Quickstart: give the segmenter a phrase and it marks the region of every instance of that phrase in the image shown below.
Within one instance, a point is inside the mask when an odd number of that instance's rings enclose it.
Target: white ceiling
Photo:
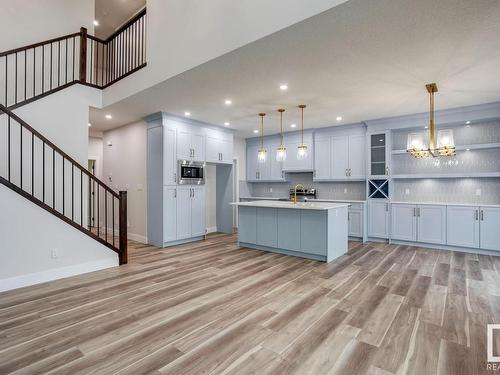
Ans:
[[[219,125],[228,120],[241,137],[252,136],[259,123],[258,112],[267,112],[265,133],[279,132],[279,117],[276,109],[283,106],[286,110],[284,117],[288,131],[291,123],[299,123],[300,113],[296,106],[302,103],[309,105],[305,111],[305,127],[321,127],[426,111],[428,107],[428,98],[424,85],[429,82],[437,82],[439,89],[436,99],[436,108],[440,109],[491,102],[500,100],[500,0],[381,0],[375,1],[351,0],[346,3],[229,53],[101,110],[90,110],[94,130],[101,131],[130,123],[159,110],[182,115],[189,110],[195,119]],[[284,82],[290,87],[286,92],[280,92],[279,85]],[[224,105],[224,98],[231,98],[234,103],[229,107]],[[113,120],[104,120],[105,113],[113,114]],[[334,119],[338,116],[344,117],[340,123]]]
[[[95,33],[97,37],[104,38],[108,37],[135,14],[146,5],[146,0],[95,0],[95,19],[99,22],[99,26],[95,28]]]

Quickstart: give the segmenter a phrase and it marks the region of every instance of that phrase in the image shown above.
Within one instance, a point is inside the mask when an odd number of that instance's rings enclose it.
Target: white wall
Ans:
[[[0,51],[4,51],[50,39],[72,33],[79,32],[80,27],[86,27],[89,33],[93,33],[94,5],[94,0],[2,0],[0,5],[1,11],[0,33],[3,37],[0,40]]]
[[[88,154],[88,160],[95,160],[95,176],[101,180],[103,179],[103,142],[101,138],[91,136],[89,137]]]
[[[116,253],[44,210],[4,186],[0,184],[0,199],[2,210],[0,217],[0,291],[12,289],[69,276],[111,267],[118,265],[118,257]],[[52,258],[51,252],[57,248],[57,258]]]
[[[103,133],[103,181],[116,190],[127,190],[128,222],[128,234],[130,239],[146,243],[147,241],[147,193],[146,178],[147,174],[146,165],[146,152],[147,142],[146,123],[142,121],[108,131]],[[108,142],[111,142],[112,146],[108,146]],[[109,180],[110,176],[112,181]]]
[[[228,52],[328,9],[346,1],[347,0],[237,0],[213,0],[209,1],[189,0],[147,0],[147,67],[105,90],[104,103],[108,105],[147,88]]]

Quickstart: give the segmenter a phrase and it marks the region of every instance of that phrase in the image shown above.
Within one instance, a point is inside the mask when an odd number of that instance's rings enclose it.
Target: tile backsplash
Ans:
[[[454,203],[475,204],[500,204],[500,178],[453,178],[449,179],[415,179],[393,180],[393,201],[423,202]]]
[[[293,188],[297,184],[303,184],[306,188],[313,187],[317,189],[317,197],[324,199],[357,200],[362,200],[366,199],[366,185],[364,181],[360,182],[313,182],[312,173],[292,173],[287,175],[288,182],[261,183],[252,183],[245,181],[240,181],[240,196],[271,197],[289,197],[289,188]]]

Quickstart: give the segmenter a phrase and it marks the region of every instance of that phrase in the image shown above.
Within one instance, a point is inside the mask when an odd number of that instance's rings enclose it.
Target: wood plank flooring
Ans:
[[[103,374],[411,374],[488,374],[486,358],[486,323],[500,323],[500,258],[396,245],[350,242],[350,253],[329,264],[237,247],[236,236],[214,234],[204,241],[163,249],[131,242],[128,265],[0,294],[0,373]]]

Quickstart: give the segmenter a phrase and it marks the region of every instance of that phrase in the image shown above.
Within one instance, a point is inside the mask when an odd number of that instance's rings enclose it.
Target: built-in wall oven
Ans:
[[[200,185],[205,183],[205,177],[204,172],[205,164],[204,162],[200,162],[185,160],[178,160],[178,168],[177,172],[178,180],[178,184],[189,184]]]

